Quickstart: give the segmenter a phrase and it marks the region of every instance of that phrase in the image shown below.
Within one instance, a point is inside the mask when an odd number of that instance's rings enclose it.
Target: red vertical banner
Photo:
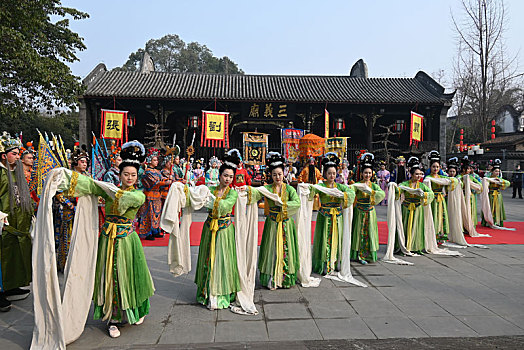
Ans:
[[[203,128],[201,131],[201,147],[205,146],[204,145],[204,137],[205,131]],[[203,111],[202,112],[202,121],[201,125],[204,126],[205,124],[205,115]]]

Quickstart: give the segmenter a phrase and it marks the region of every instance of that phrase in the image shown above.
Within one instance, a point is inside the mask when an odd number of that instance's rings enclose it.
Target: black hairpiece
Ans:
[[[136,141],[131,141],[124,144],[120,153],[120,157],[122,158],[122,162],[119,166],[120,170],[127,166],[133,166],[138,170],[141,164],[145,159],[145,149],[143,145],[139,142],[135,140]]]
[[[270,172],[277,168],[281,168],[283,170],[285,166],[285,160],[279,153],[275,152],[270,152],[266,161],[266,163],[268,166],[269,173]]]
[[[322,165],[325,172],[329,167],[333,167],[338,168],[338,167],[340,163],[340,159],[338,158],[337,154],[333,152],[328,152],[324,157],[321,162]]]

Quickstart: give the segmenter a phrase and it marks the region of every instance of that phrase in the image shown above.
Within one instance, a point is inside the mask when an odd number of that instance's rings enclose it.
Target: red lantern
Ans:
[[[492,134],[491,137],[491,139],[495,139],[495,134]]]
[[[495,120],[492,120],[491,123],[492,126],[495,126]]]

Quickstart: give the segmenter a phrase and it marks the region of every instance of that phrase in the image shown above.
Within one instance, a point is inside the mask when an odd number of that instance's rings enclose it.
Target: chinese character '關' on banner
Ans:
[[[228,130],[228,122],[229,112],[202,111],[202,119],[204,128],[201,137],[201,145],[208,147],[229,147]]]
[[[414,112],[411,112],[411,120],[410,141],[410,145],[415,141],[417,145],[417,143],[423,140],[423,116]]]
[[[122,140],[124,135],[124,131],[127,126],[127,111],[106,110],[102,110],[101,138]]]

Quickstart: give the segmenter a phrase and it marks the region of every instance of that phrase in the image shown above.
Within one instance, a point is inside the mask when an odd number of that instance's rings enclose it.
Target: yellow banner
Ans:
[[[124,130],[125,116],[128,112],[120,111],[116,111],[102,110],[103,115],[102,136],[103,138],[116,139],[122,139]]]
[[[225,140],[225,114],[206,113],[206,123],[205,127],[206,129],[205,136],[206,134],[206,139],[211,140]]]
[[[423,116],[414,112],[411,112],[411,140],[410,144],[413,141],[422,141],[423,137]]]

